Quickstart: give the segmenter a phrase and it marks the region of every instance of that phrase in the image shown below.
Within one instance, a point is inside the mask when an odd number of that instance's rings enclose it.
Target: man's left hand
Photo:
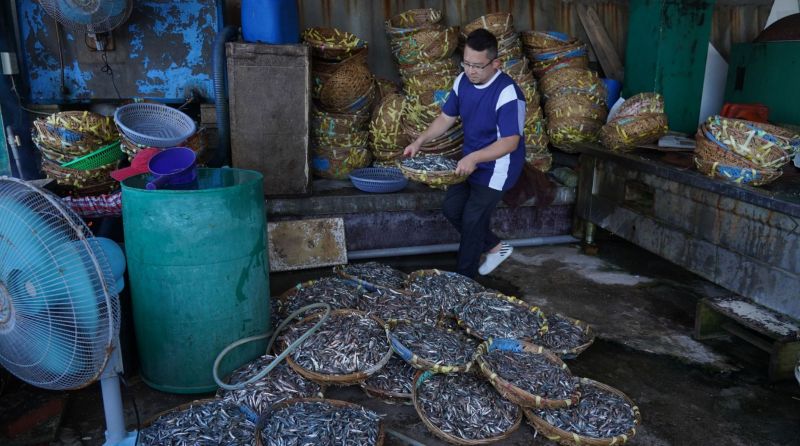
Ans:
[[[464,176],[468,176],[476,170],[476,164],[469,155],[465,157],[458,161],[458,163],[455,171],[457,175]]]

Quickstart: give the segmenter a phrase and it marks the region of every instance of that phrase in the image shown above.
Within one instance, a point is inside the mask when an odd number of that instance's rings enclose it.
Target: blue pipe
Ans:
[[[209,164],[213,167],[219,167],[225,165],[229,165],[230,137],[230,131],[229,110],[227,90],[227,74],[225,44],[238,36],[238,29],[232,26],[227,26],[217,34],[214,45],[213,58],[213,67],[215,102],[218,137],[218,144],[216,152]]]

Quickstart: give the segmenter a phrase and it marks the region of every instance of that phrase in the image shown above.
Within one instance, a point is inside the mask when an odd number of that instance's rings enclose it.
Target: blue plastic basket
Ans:
[[[386,168],[372,167],[368,168],[357,169],[351,172],[349,176],[351,181],[355,187],[364,192],[377,193],[389,193],[401,190],[407,185],[408,180],[403,175],[399,168]]]
[[[150,103],[134,103],[121,106],[115,111],[114,120],[120,130],[128,139],[143,146],[163,148],[176,146],[190,137],[196,132],[196,126],[193,120],[181,111],[165,105]]]

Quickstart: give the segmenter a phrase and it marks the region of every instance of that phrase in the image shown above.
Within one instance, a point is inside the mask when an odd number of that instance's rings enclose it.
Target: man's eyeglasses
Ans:
[[[472,64],[465,62],[461,62],[461,64],[460,64],[465,70],[470,69],[478,70],[482,70],[489,66],[493,61],[495,59],[493,59],[486,64],[482,65]]]

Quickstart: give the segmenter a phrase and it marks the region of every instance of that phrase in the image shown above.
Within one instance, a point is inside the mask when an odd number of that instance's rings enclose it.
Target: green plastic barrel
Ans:
[[[122,196],[125,242],[135,330],[143,380],[157,390],[175,393],[203,393],[217,389],[212,374],[213,361],[221,350],[238,339],[267,332],[270,328],[270,308],[267,247],[262,175],[258,172],[238,169],[198,169],[198,190],[145,190],[147,175],[139,175],[125,180],[122,185]],[[266,339],[235,350],[227,356],[220,369],[220,376],[226,376],[234,369],[265,353]]]

